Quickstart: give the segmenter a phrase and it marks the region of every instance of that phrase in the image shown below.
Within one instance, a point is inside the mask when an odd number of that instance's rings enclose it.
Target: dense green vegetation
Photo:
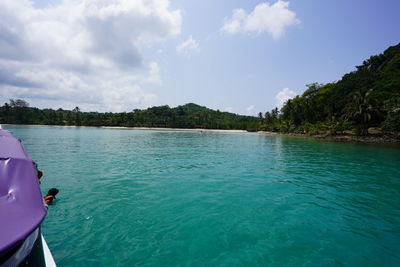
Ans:
[[[12,99],[0,108],[0,123],[93,126],[161,127],[183,128],[228,129],[240,129],[252,131],[262,130],[289,133],[322,134],[353,133],[363,135],[368,133],[370,127],[378,128],[375,132],[400,133],[400,44],[389,48],[382,54],[371,57],[349,74],[344,75],[342,79],[336,82],[325,84],[314,83],[307,86],[307,90],[301,95],[287,101],[280,111],[276,108],[269,112],[259,114],[259,118],[212,110],[192,103],[174,108],[167,106],[152,107],[144,110],[135,109],[131,112],[115,113],[81,112],[78,107],[72,110],[65,110],[41,109],[30,107],[26,101],[19,99]]]
[[[323,134],[352,133],[363,135],[368,133],[368,129],[372,127],[379,128],[376,132],[400,133],[400,44],[387,48],[383,54],[372,56],[354,71],[343,76],[341,80],[333,83],[323,84],[314,83],[307,86],[309,88],[301,95],[287,101],[281,110],[276,109],[259,115],[261,123],[260,129],[270,131],[313,134]]]
[[[56,110],[50,109],[41,109],[30,107],[26,101],[19,99],[15,100],[11,98],[10,102],[3,105],[0,109],[0,123],[21,124],[67,125],[86,126],[116,126],[139,127],[160,127],[183,128],[227,129],[257,130],[259,123],[257,117],[243,116],[231,113],[212,110],[192,103],[174,108],[167,106],[163,106],[153,107],[143,110],[136,109],[131,112],[115,113],[81,112],[78,107],[70,111],[61,109]]]

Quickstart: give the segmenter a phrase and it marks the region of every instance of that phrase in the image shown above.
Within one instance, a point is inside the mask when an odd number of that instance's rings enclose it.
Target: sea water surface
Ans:
[[[56,203],[49,208],[42,230],[58,266],[400,266],[400,148],[338,143],[307,139],[244,133],[194,132],[26,126],[5,126],[24,142],[25,147],[44,173],[42,188],[43,193],[53,186],[60,189]]]

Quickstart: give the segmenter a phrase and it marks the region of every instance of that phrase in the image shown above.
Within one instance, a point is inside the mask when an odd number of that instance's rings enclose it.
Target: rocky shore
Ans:
[[[259,133],[274,135],[296,136],[297,137],[312,138],[328,140],[342,142],[355,142],[359,143],[382,144],[393,144],[400,145],[400,136],[391,135],[377,134],[372,134],[363,136],[351,135],[342,134],[332,135],[312,135],[293,133],[285,133],[265,132],[264,131]]]
[[[396,144],[400,145],[400,137],[398,136],[386,135],[367,135],[363,136],[349,135],[317,135],[312,137],[320,139],[335,140],[333,141],[350,142],[370,143],[381,144]]]

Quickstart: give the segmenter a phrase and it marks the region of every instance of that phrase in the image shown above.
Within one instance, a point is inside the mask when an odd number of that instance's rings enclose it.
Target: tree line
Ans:
[[[0,109],[0,123],[18,124],[57,125],[92,126],[108,126],[141,127],[199,128],[210,129],[236,129],[254,131],[259,128],[259,122],[256,117],[239,115],[227,112],[217,111],[191,103],[173,108],[166,106],[157,106],[142,110],[136,109],[131,112],[112,113],[110,112],[103,113],[97,112],[82,112],[79,107],[70,110],[56,109],[41,109],[33,107],[29,107],[29,103],[21,99],[11,99],[9,103],[5,103]]]
[[[379,132],[399,134],[400,130],[400,44],[389,48],[380,55],[373,56],[366,60],[352,72],[345,75],[339,81],[325,84],[313,83],[308,85],[303,94],[287,101],[281,109],[276,108],[263,114],[259,113],[258,117],[238,115],[233,113],[217,111],[191,103],[173,108],[166,106],[157,106],[142,110],[136,109],[130,112],[115,113],[83,112],[77,107],[72,110],[54,109],[40,109],[33,107],[29,107],[29,103],[20,99],[12,99],[0,108],[0,123],[19,124],[65,125],[86,126],[161,127],[184,128],[225,129],[239,129],[251,131],[261,130],[288,133],[301,133],[310,135],[348,133],[362,135],[368,134],[368,129],[374,127]]]
[[[341,80],[332,83],[324,84],[315,83],[309,84],[303,94],[287,101],[280,110],[276,108],[264,114],[259,114],[260,130],[290,133],[303,133],[312,135],[319,134],[331,134],[350,133],[360,135],[368,134],[368,128],[377,128],[375,132],[392,133],[400,133],[400,44],[389,48],[380,55],[372,56],[361,65],[356,67],[356,70],[343,76]]]

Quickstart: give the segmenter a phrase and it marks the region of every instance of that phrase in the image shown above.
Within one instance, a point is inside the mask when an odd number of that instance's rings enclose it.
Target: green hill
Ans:
[[[308,85],[308,89],[301,95],[287,101],[280,111],[275,110],[266,113],[260,127],[265,130],[314,134],[336,133],[346,131],[351,131],[357,134],[367,134],[368,128],[373,127],[381,128],[385,132],[400,132],[400,44],[389,48],[380,55],[372,56],[361,65],[356,67],[356,70],[343,76],[341,80],[323,85],[316,83]]]
[[[352,132],[358,134],[368,134],[368,128],[375,127],[386,133],[400,133],[400,44],[388,48],[383,54],[371,57],[365,61],[352,72],[345,75],[339,81],[322,85],[318,83],[308,84],[308,89],[301,95],[287,101],[281,110],[275,109],[258,118],[214,110],[192,103],[172,108],[168,106],[157,106],[142,110],[136,109],[131,112],[115,113],[81,112],[77,106],[74,110],[65,110],[41,109],[30,107],[28,103],[22,100],[12,100],[0,108],[0,123],[27,124],[101,126],[156,127],[222,129],[242,129],[252,131],[260,129],[271,131],[314,134],[333,134],[345,132]]]
[[[256,117],[239,115],[227,112],[216,111],[196,104],[191,103],[173,108],[166,106],[157,106],[142,110],[136,109],[131,112],[115,113],[81,112],[78,107],[71,111],[67,110],[40,109],[29,107],[28,103],[22,100],[12,100],[0,108],[0,123],[23,124],[67,125],[88,126],[116,126],[139,127],[197,128],[214,129],[232,129],[255,130],[259,127],[259,122]]]

